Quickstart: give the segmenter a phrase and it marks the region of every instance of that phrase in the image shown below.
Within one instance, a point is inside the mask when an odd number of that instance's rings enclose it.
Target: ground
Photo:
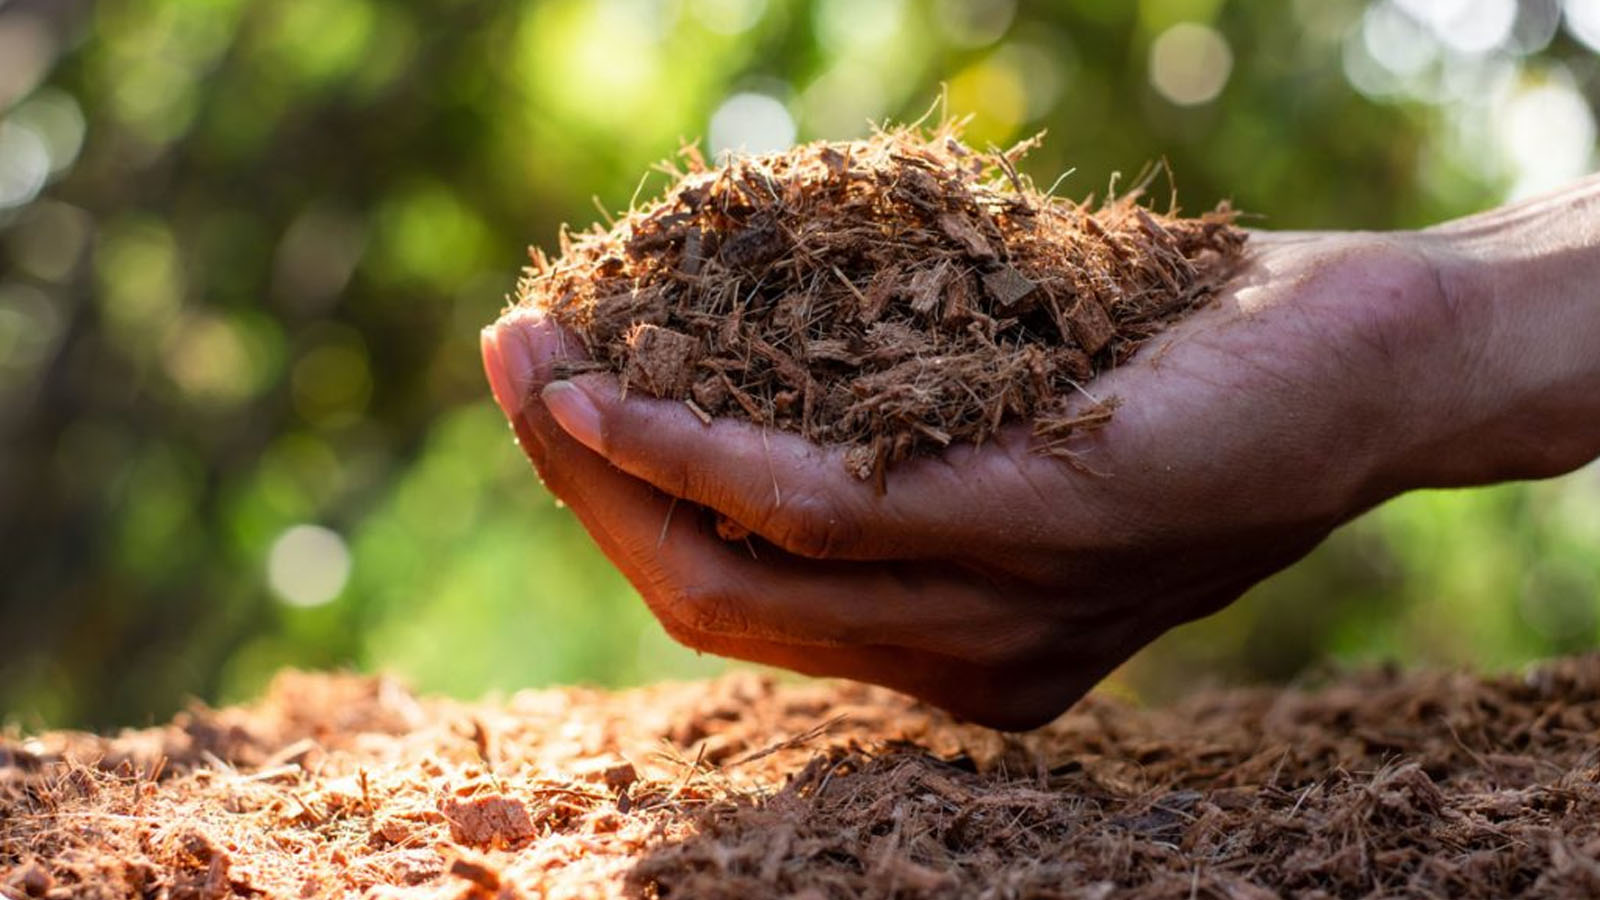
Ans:
[[[287,673],[253,706],[188,711],[166,726],[103,737],[64,732],[0,737],[0,893],[8,897],[272,897],[471,898],[506,897],[951,897],[1594,896],[1600,889],[1600,658],[1582,658],[1504,676],[1380,671],[1341,676],[1314,690],[1239,690],[1201,694],[1171,708],[1148,710],[1097,695],[1043,730],[1012,737],[969,725],[887,692],[844,683],[779,684],[755,675],[629,691],[546,690],[475,704],[416,697],[388,679]]]

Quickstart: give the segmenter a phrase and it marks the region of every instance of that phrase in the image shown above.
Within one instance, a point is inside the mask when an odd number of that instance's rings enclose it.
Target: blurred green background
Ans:
[[[1004,143],[1048,127],[1049,140],[1025,165],[1036,180],[1080,197],[1156,158],[1170,159],[1188,209],[1229,197],[1270,228],[1390,228],[1427,224],[1568,181],[1595,166],[1600,73],[1600,0],[1061,0],[431,0],[0,0],[0,716],[28,727],[138,723],[167,715],[189,695],[220,702],[250,695],[281,665],[391,670],[427,689],[467,694],[576,680],[613,685],[713,672],[724,664],[673,646],[564,510],[541,490],[490,400],[479,366],[476,331],[500,309],[530,241],[551,247],[558,225],[626,206],[648,164],[703,135],[713,150],[861,135],[871,119],[920,115],[945,84],[952,112],[973,114],[972,141]],[[1199,683],[1289,679],[1330,659],[1501,665],[1594,646],[1600,635],[1600,472],[1593,468],[1551,483],[1409,496],[1362,520],[1227,612],[1167,637],[1118,676],[1119,687],[1153,699]]]

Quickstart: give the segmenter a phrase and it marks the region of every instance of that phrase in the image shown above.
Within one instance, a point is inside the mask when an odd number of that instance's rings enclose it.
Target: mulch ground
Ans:
[[[621,692],[549,689],[476,705],[415,696],[386,679],[284,673],[260,702],[241,708],[191,710],[167,725],[108,737],[62,732],[0,738],[0,892],[9,897],[800,897],[1139,897],[1594,896],[1600,892],[1600,658],[1581,658],[1501,677],[1380,671],[1348,676],[1317,689],[1207,692],[1171,708],[1148,710],[1097,695],[1043,730],[1012,737],[961,723],[897,695],[850,684],[781,685],[754,675]]]

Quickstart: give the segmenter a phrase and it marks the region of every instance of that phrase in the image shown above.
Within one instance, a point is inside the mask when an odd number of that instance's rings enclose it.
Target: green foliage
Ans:
[[[709,132],[722,102],[739,91],[776,97],[803,139],[859,135],[870,118],[915,118],[944,90],[951,112],[973,115],[973,139],[1001,144],[1050,129],[1027,172],[1073,197],[1102,191],[1114,173],[1166,158],[1191,210],[1227,196],[1274,228],[1410,227],[1487,206],[1537,181],[1538,157],[1503,140],[1519,93],[1542,85],[1595,98],[1600,65],[1567,33],[1529,53],[1441,51],[1356,0],[1102,0],[1023,5],[1005,0],[404,0],[107,0],[51,6],[38,31],[43,86],[0,95],[0,571],[4,571],[0,709],[26,723],[130,723],[166,714],[188,694],[213,700],[248,696],[280,665],[378,667],[462,695],[571,680],[616,684],[704,673],[722,665],[672,645],[571,518],[540,489],[491,403],[477,362],[477,330],[498,312],[528,242],[552,246],[558,224],[628,206],[648,165]],[[1407,497],[1360,522],[1228,612],[1172,636],[1133,668],[1132,682],[1153,695],[1197,678],[1290,678],[1324,658],[1462,661],[1492,666],[1593,645],[1600,634],[1600,483],[1592,470],[1555,483]],[[1175,25],[1214,50],[1210,56],[1154,52]],[[1220,75],[1214,98],[1179,106],[1153,84],[1199,90]],[[49,183],[38,196],[3,202],[30,172]],[[0,5],[0,24],[15,20],[29,4]]]

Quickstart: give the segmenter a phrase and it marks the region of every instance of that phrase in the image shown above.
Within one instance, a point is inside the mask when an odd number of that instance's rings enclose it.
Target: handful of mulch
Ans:
[[[675,182],[661,198],[577,237],[563,232],[558,260],[536,249],[517,291],[518,304],[537,306],[583,339],[589,359],[565,364],[562,376],[597,370],[617,372],[624,388],[686,403],[703,420],[729,415],[847,448],[846,465],[857,477],[881,479],[887,465],[961,441],[982,443],[1008,421],[1031,421],[1041,452],[1063,454],[1069,434],[1108,421],[1112,404],[1091,397],[1082,385],[1124,360],[1167,323],[1204,303],[1232,270],[1246,241],[1228,204],[1191,220],[1141,206],[1141,189],[1095,204],[1063,201],[1039,191],[1015,166],[1037,138],[1005,151],[979,152],[961,143],[959,123],[946,123],[931,132],[904,127],[846,143],[819,142],[709,167],[692,147],[682,154],[687,168],[666,167]]]

